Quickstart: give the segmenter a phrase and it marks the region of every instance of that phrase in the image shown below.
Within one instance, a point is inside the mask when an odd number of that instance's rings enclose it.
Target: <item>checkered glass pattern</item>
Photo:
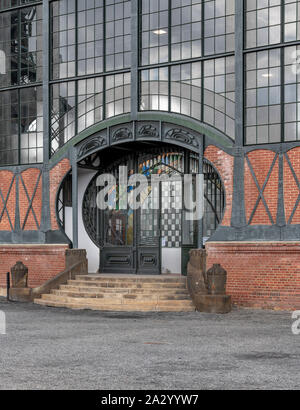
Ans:
[[[182,183],[180,179],[179,181],[169,182],[164,182],[162,185],[161,228],[162,242],[162,248],[180,248],[182,243]]]

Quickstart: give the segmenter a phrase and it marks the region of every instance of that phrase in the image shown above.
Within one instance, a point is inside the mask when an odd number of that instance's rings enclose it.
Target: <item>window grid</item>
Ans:
[[[147,0],[140,0],[140,65],[145,66],[198,58],[204,56],[234,52],[235,44],[235,0],[162,0],[157,0],[150,2]]]
[[[201,118],[202,100],[202,95],[201,91],[202,83],[202,66],[200,61],[196,63],[184,64],[171,67],[171,104],[170,111],[189,116],[197,119]]]
[[[40,163],[43,162],[43,113],[42,86],[32,87],[21,88],[17,90],[0,91],[0,165],[10,165]]]
[[[234,139],[235,135],[235,57],[228,57],[211,60],[208,60],[165,67],[140,70],[140,101],[139,105],[140,111],[166,111],[178,113],[192,117],[199,121],[203,121],[218,129]]]
[[[168,66],[163,68],[157,68],[146,70],[141,71],[141,98],[140,107],[141,111],[169,111],[169,70]]]
[[[245,14],[245,46],[247,49],[274,45],[282,43],[286,43],[300,40],[300,5],[298,0],[244,0]]]
[[[0,13],[0,48],[1,52],[0,77],[0,88],[6,88],[10,86],[15,86],[25,84],[37,83],[42,81],[42,6],[34,6]]]
[[[234,57],[228,57],[204,61],[204,95],[203,99],[204,105],[204,116],[203,121],[215,127],[231,137],[235,137],[235,61]]]
[[[284,128],[285,142],[293,141],[300,141],[300,72],[299,65],[295,64],[295,60],[296,56],[300,56],[300,46],[294,46],[292,47],[286,47],[284,55],[284,117],[285,121]]]
[[[170,4],[169,0],[157,0],[153,1],[143,0],[140,3],[140,17],[141,23],[140,34],[141,64],[146,65],[164,63],[169,61],[169,8]]]
[[[171,57],[172,61],[176,61],[201,57],[202,55],[202,45],[201,41],[202,37],[202,1],[194,1],[178,0],[170,2],[172,6],[171,13]]]
[[[55,80],[80,76],[96,74],[129,68],[131,64],[131,0],[60,0],[51,3],[51,40],[52,48],[51,57],[52,79]]]
[[[299,1],[291,0],[284,0],[284,40],[285,42],[294,41],[300,40],[300,6]]]
[[[245,110],[245,141],[246,145],[281,142],[282,137],[281,122],[282,79],[281,72],[281,49],[273,49],[247,54],[245,67],[246,73]]]
[[[56,152],[78,133],[100,121],[115,116],[130,112],[131,92],[131,73],[125,73],[71,81],[62,82],[51,85],[51,151],[53,155]]]
[[[10,9],[15,7],[19,7],[25,5],[30,5],[36,3],[41,3],[41,0],[1,0],[0,5],[0,11],[3,10]]]
[[[235,0],[204,0],[204,54],[207,55],[219,54],[234,51],[235,47]]]
[[[282,13],[281,0],[268,0],[264,1],[258,0],[245,0],[246,26],[246,48],[252,48],[280,43],[281,41],[281,23]]]
[[[131,63],[131,1],[117,0],[106,0],[106,10],[105,14],[106,18],[105,43],[106,57],[106,72],[111,71],[118,70],[130,67]]]

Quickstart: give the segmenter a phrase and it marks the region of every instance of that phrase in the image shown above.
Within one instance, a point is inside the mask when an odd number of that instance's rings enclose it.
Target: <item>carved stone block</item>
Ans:
[[[201,249],[197,250],[192,250],[190,253],[190,259],[188,264],[187,273],[187,278],[188,288],[192,298],[194,299],[197,294],[207,294],[207,290],[206,288],[204,275],[206,270],[206,251]]]
[[[207,255],[205,250],[200,249],[190,251],[190,260],[188,266],[188,271],[187,282],[189,291],[198,312],[217,313],[221,314],[230,312],[232,308],[231,296],[226,295],[227,272],[219,265],[214,265],[211,269],[206,272],[206,259]]]
[[[232,303],[231,296],[227,295],[197,295],[196,303],[196,307],[197,311],[204,313],[221,314],[226,314],[231,312],[232,308]]]
[[[215,264],[212,268],[207,271],[206,276],[206,281],[208,292],[211,295],[224,295],[226,294],[227,272],[222,268],[220,264]]]
[[[12,288],[27,288],[28,286],[28,268],[20,261],[18,261],[15,266],[12,267],[11,270]]]

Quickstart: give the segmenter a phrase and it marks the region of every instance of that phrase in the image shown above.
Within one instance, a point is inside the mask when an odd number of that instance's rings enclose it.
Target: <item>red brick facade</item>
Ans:
[[[61,272],[65,269],[65,250],[69,247],[66,245],[0,245],[0,259],[1,263],[0,282],[0,286],[4,288],[6,281],[6,274],[17,261],[22,261],[29,269],[29,287],[36,287],[41,285]]]
[[[54,167],[50,172],[50,197],[51,225],[53,230],[59,229],[57,220],[56,215],[56,201],[58,190],[60,186],[62,181],[71,168],[69,159],[64,159]]]
[[[292,217],[291,224],[300,224],[300,208],[299,204],[293,217],[292,214],[299,195],[299,189],[297,183],[290,166],[289,163],[290,162],[299,181],[300,179],[300,147],[299,147],[292,150],[287,153],[287,157],[284,158],[284,188],[285,206],[287,222]]]
[[[278,157],[273,151],[257,150],[248,154],[249,163],[245,158],[245,197],[246,219],[250,225],[271,225],[275,222],[276,223],[278,200],[278,180],[279,174]],[[250,166],[251,166],[260,187],[263,188],[266,181],[267,181],[264,191],[264,197],[272,217],[273,221],[269,217],[266,209],[261,199],[252,219],[250,219],[255,208],[256,203],[259,197],[259,191],[252,173],[250,170]],[[271,170],[270,178],[268,175]],[[274,161],[274,166],[272,167]]]
[[[21,230],[27,230],[34,231],[39,229],[41,223],[42,209],[42,185],[41,170],[37,169],[28,169],[21,174],[21,179],[19,183],[19,194],[20,214],[20,218]],[[29,210],[29,205],[32,198],[33,198],[32,209]]]
[[[300,310],[300,242],[296,243],[282,243],[278,242],[270,243],[255,242],[251,243],[246,243],[230,242],[228,243],[208,243],[206,247],[208,254],[207,267],[209,268],[215,263],[221,263],[228,273],[227,293],[232,295],[234,303],[239,306],[271,309]]]
[[[0,220],[0,231],[13,231],[15,224],[16,195],[16,180],[15,176],[12,172],[5,170],[0,171],[0,189],[5,200],[7,200],[7,212],[3,210],[4,206],[2,198],[0,198],[0,215],[3,212],[2,218]]]
[[[221,177],[225,187],[226,195],[226,201],[225,212],[222,223],[223,226],[230,226],[231,224],[232,205],[233,195],[233,171],[234,161],[233,157],[229,155],[220,149],[214,146],[209,146],[205,152],[205,158],[211,162],[217,170]]]
[[[300,309],[300,238],[298,243],[280,242],[269,243],[263,242],[246,242],[207,243],[208,259],[208,268],[214,263],[221,263],[228,272],[228,293],[232,294],[235,304],[242,306],[282,309]],[[258,225],[270,226],[276,224],[278,201],[279,155],[270,150],[254,150],[245,157],[245,206],[247,225]],[[5,274],[19,259],[29,267],[29,286],[38,286],[64,269],[64,252],[68,245],[0,245],[1,276],[0,287],[5,285]],[[20,221],[22,230],[37,230],[41,221],[42,203],[42,178],[39,179],[40,169],[28,168],[19,177],[19,187]],[[300,224],[300,202],[297,202],[300,191],[298,184],[300,180],[300,146],[284,154],[284,199],[286,219],[287,224]],[[214,146],[209,146],[205,152],[205,157],[215,166],[223,181],[226,193],[226,207],[222,224],[225,228],[231,226],[234,172],[234,157]],[[0,231],[13,231],[15,224],[16,194],[16,177],[11,171],[3,170],[0,174],[0,188],[5,201],[7,199],[7,211],[3,212],[3,201],[0,196]],[[59,229],[56,217],[56,199],[59,186],[71,167],[68,159],[64,159],[50,170],[50,205],[52,230]],[[36,193],[33,200],[33,211],[28,212],[28,206],[36,187]],[[259,196],[259,187],[264,193],[265,205]]]

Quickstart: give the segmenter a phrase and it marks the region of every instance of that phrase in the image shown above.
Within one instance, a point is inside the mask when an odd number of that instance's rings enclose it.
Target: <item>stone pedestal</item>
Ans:
[[[29,302],[33,301],[32,293],[32,289],[28,288],[10,288],[9,295],[11,301],[16,302]]]
[[[205,250],[200,249],[190,251],[190,260],[188,266],[188,273],[187,277],[188,289],[198,312],[225,314],[230,312],[232,308],[232,301],[231,296],[226,295],[226,288],[227,272],[219,264],[215,264],[211,269],[206,272],[206,261],[207,255]]]
[[[196,310],[200,312],[206,313],[225,314],[230,313],[232,309],[232,303],[231,296],[225,295],[195,295],[194,302],[196,306]]]

